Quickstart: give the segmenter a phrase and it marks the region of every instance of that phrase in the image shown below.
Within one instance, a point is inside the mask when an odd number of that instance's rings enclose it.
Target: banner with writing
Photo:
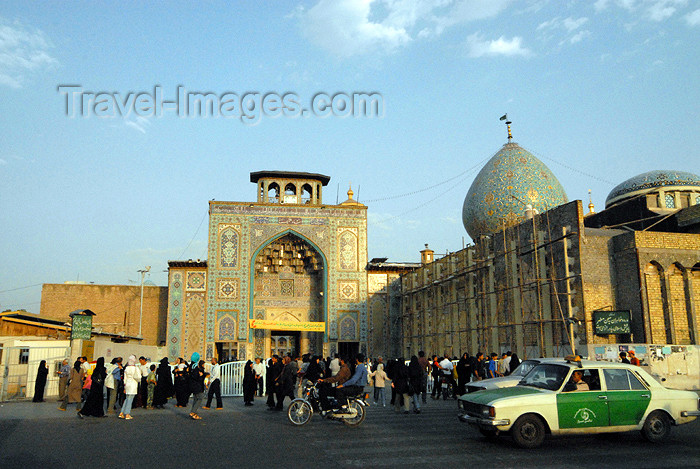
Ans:
[[[280,321],[256,319],[250,319],[249,324],[251,329],[265,329],[285,331],[300,331],[321,332],[325,331],[325,322],[309,322],[287,321]]]

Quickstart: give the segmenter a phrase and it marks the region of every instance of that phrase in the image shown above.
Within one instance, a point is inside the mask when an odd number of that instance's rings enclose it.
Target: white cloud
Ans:
[[[656,22],[664,21],[674,15],[678,9],[687,5],[688,0],[597,0],[594,5],[595,11],[601,11],[606,9],[612,4],[631,13],[636,13],[641,12],[646,19]]]
[[[699,26],[700,24],[700,9],[698,9],[690,13],[685,16],[685,19],[688,25],[693,26]]]
[[[495,16],[502,12],[514,0],[321,0],[308,10],[298,6],[291,15],[299,18],[303,32],[312,42],[338,56],[345,57],[379,51],[392,52],[411,43],[415,39],[440,35],[446,29],[452,26]]]
[[[591,35],[591,32],[588,30],[582,30],[572,36],[569,40],[570,44],[574,44],[579,42],[585,38]]]
[[[149,120],[143,117],[139,116],[134,120],[125,120],[125,125],[138,131],[146,135],[147,128],[152,124]]]
[[[570,17],[563,20],[563,25],[567,30],[567,31],[571,32],[579,28],[583,25],[588,22],[588,17],[583,17],[576,19]]]
[[[311,41],[333,53],[338,56],[345,57],[360,54],[380,48],[386,50],[391,51],[411,41],[410,37],[404,28],[374,22],[369,19],[372,0],[355,1],[351,0],[322,0],[302,15],[302,23],[305,33]]]
[[[590,20],[586,17],[575,18],[569,17],[561,20],[557,17],[550,20],[540,23],[536,29],[540,32],[540,39],[547,41],[553,38],[557,31],[566,31],[564,34],[565,38],[559,41],[560,46],[567,42],[575,44],[592,34],[590,30],[578,30]],[[565,36],[570,35],[569,38]]]
[[[26,79],[25,74],[58,64],[57,60],[48,53],[53,46],[41,30],[32,30],[26,27],[18,21],[10,22],[0,17],[0,84],[14,88],[20,88]]]
[[[478,32],[469,36],[466,43],[468,56],[475,58],[486,56],[527,56],[532,53],[526,48],[522,48],[522,38],[516,36],[509,40],[502,36],[495,40],[484,40]]]

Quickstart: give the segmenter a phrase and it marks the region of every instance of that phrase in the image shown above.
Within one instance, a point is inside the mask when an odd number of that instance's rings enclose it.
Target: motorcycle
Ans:
[[[319,387],[318,383],[307,383],[302,393],[302,397],[294,399],[290,404],[287,411],[287,415],[290,422],[297,426],[301,426],[305,424],[310,420],[314,412],[320,411]],[[365,409],[368,405],[369,393],[363,392],[355,396],[348,396],[348,408],[340,408],[339,404],[333,397],[329,396],[329,400],[332,406],[332,410],[328,411],[325,417],[332,420],[338,420],[349,426],[356,426],[362,423],[366,417]]]

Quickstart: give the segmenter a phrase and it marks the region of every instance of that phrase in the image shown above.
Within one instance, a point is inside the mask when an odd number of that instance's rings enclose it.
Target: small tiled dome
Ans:
[[[516,143],[509,142],[486,163],[473,182],[464,201],[462,217],[465,228],[472,239],[498,231],[505,225],[510,226],[523,220],[526,205],[530,205],[540,213],[568,202],[567,196],[559,181],[544,163]]]
[[[655,170],[646,172],[631,178],[618,185],[611,191],[606,199],[606,208],[626,199],[649,192],[655,188],[659,188],[679,190],[700,190],[700,176],[688,172],[669,170]]]

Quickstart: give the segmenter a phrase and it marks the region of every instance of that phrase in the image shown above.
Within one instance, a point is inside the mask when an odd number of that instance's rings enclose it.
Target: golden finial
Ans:
[[[506,122],[508,133],[508,142],[511,143],[513,136],[512,138],[511,127],[512,121],[508,120],[507,114],[504,114],[500,119],[501,121],[505,120]]]
[[[347,193],[349,201],[350,200],[354,199],[353,198],[354,193],[351,188],[351,182],[349,185],[349,189]]]
[[[595,213],[594,206],[593,201],[592,203],[591,189],[588,190],[589,198],[589,202],[588,206],[589,210],[589,214],[593,214]]]

